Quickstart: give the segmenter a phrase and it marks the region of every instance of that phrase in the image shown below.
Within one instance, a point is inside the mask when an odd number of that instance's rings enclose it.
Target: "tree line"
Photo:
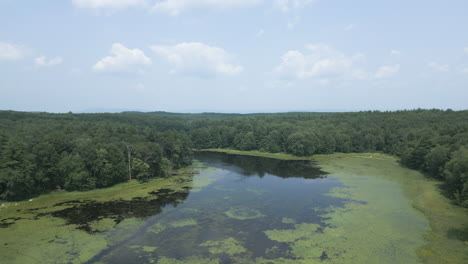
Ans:
[[[21,199],[60,187],[69,190],[83,190],[105,187],[133,178],[142,179],[165,176],[171,168],[187,166],[192,160],[192,149],[227,148],[242,150],[256,150],[275,153],[280,152],[301,156],[339,152],[347,153],[380,152],[398,156],[402,165],[422,171],[427,175],[444,182],[444,189],[451,198],[461,205],[468,206],[468,111],[436,110],[412,110],[385,112],[373,111],[339,113],[222,114],[213,113],[195,114],[181,114],[160,112],[146,113],[131,112],[115,114],[59,114],[0,111],[0,199]]]
[[[53,190],[59,190],[80,191],[108,187],[131,179],[146,180],[150,178],[166,176],[172,168],[180,168],[191,164],[193,157],[189,136],[179,126],[178,120],[169,121],[164,118],[153,118],[153,122],[159,129],[152,128],[143,117],[141,122],[137,116],[128,123],[128,115],[86,115],[82,118],[71,114],[65,115],[21,113],[15,112],[0,112],[0,199],[9,200],[20,200]]]
[[[199,149],[214,148],[230,148],[240,150],[256,150],[270,152],[284,152],[299,156],[309,156],[315,154],[328,154],[336,152],[350,153],[379,152],[395,155],[400,157],[401,164],[412,169],[420,170],[430,177],[436,178],[444,182],[444,189],[451,198],[461,205],[468,206],[468,111],[436,110],[418,110],[386,112],[374,111],[343,113],[289,113],[248,115],[228,119],[214,120],[198,120],[190,124],[190,135],[194,147]]]

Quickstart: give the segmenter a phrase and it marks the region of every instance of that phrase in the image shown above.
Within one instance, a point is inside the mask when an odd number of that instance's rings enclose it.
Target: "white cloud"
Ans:
[[[285,13],[295,10],[298,10],[304,8],[313,3],[317,1],[315,0],[274,0],[274,6],[280,10]]]
[[[467,56],[468,54],[468,47],[465,47],[464,50],[464,52]]]
[[[147,0],[72,0],[73,4],[78,7],[80,8],[99,9],[122,9],[132,7],[145,6],[149,3],[148,2]]]
[[[292,50],[287,52],[283,55],[281,64],[276,67],[273,72],[283,78],[298,78],[300,79],[312,77],[323,78],[328,78],[331,76],[344,76],[355,79],[359,79],[364,78],[364,71],[355,65],[355,64],[363,55],[359,53],[353,56],[347,56],[340,52],[326,45],[307,45],[304,53],[296,50]]]
[[[64,61],[63,60],[61,57],[56,57],[48,59],[44,56],[40,56],[40,57],[35,58],[35,65],[40,66],[52,66],[60,64]]]
[[[0,61],[3,60],[8,60],[10,61],[19,60],[25,57],[27,52],[26,48],[22,46],[0,41]]]
[[[178,15],[190,9],[217,8],[218,9],[230,8],[249,7],[254,6],[264,1],[262,0],[161,0],[156,3],[153,7],[153,11],[167,13],[171,15]]]
[[[113,43],[110,52],[113,56],[108,56],[103,58],[94,65],[92,69],[97,72],[133,72],[141,70],[142,66],[146,66],[151,64],[152,62],[150,58],[146,57],[143,51],[139,49],[130,49],[119,43]]]
[[[401,51],[397,50],[391,50],[390,52],[392,56],[397,56],[397,57],[401,55]]]
[[[394,65],[386,65],[379,67],[377,71],[374,76],[375,79],[381,79],[388,78],[392,77],[398,73],[400,69],[400,65],[398,64]]]
[[[345,26],[344,30],[346,31],[350,31],[354,29],[354,25],[352,24],[348,24],[350,25]]]
[[[468,74],[468,67],[466,67],[462,69],[462,73]]]
[[[171,15],[178,15],[186,11],[191,9],[195,9],[212,8],[217,9],[238,8],[253,7],[265,2],[272,2],[274,7],[282,12],[286,13],[304,8],[317,1],[318,0],[161,0],[156,3],[153,7],[153,11],[167,13]]]
[[[237,75],[243,71],[243,67],[232,62],[233,57],[223,49],[218,47],[212,46],[197,42],[190,42],[186,43],[182,43],[172,46],[163,46],[157,45],[150,47],[155,53],[164,58],[173,66],[171,73],[177,73],[204,76],[209,76],[218,74],[225,75]]]
[[[351,56],[345,54],[327,45],[307,45],[305,51],[292,50],[285,53],[281,58],[282,62],[272,71],[275,75],[283,79],[298,79],[315,78],[322,84],[324,79],[328,85],[333,79],[362,80],[371,80],[389,78],[399,73],[400,65],[386,65],[382,66],[375,72],[367,70],[362,66],[362,62],[365,57],[363,53],[357,53]]]
[[[436,62],[429,62],[428,65],[428,67],[435,71],[444,72],[448,72],[449,70],[449,66],[446,64],[440,64]]]
[[[289,50],[281,57],[282,63],[275,68],[274,72],[278,74],[283,77],[287,77],[304,78],[310,75],[307,71],[308,62],[305,55],[299,51],[295,50]]]

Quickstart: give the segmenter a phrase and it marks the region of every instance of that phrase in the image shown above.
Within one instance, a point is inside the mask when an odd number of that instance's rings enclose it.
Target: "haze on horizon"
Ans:
[[[82,0],[46,1],[6,0],[0,2],[0,110],[64,112],[116,112],[128,110],[183,112],[240,112],[333,111],[385,110],[432,108],[461,110],[468,109],[468,15],[468,2],[463,0],[443,1],[430,0],[378,2],[369,0],[347,1],[301,0],[159,0]]]

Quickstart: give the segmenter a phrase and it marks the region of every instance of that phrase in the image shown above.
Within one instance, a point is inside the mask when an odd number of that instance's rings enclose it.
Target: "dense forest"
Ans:
[[[173,168],[179,168],[191,164],[193,156],[189,136],[179,128],[179,121],[163,117],[158,117],[151,121],[151,126],[147,124],[147,120],[142,116],[110,115],[76,115],[70,114],[62,115],[9,112],[0,112],[0,199],[13,200],[23,199],[52,190],[87,190],[106,187],[132,179],[144,180],[154,177],[164,176]]]
[[[267,114],[178,114],[161,112],[147,113],[130,112],[117,114],[63,114],[29,113],[6,111],[0,112],[0,145],[1,149],[0,180],[0,199],[20,199],[60,187],[70,190],[82,190],[104,187],[126,180],[131,177],[142,179],[166,175],[171,167],[178,168],[190,164],[192,157],[191,149],[226,148],[272,152],[283,152],[301,156],[339,152],[383,152],[400,157],[402,165],[422,171],[428,176],[442,181],[444,191],[459,204],[468,207],[468,111],[419,110],[387,112],[374,111],[343,113],[289,113]]]

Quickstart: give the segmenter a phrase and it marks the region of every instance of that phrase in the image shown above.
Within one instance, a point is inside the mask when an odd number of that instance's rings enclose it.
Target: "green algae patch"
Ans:
[[[210,185],[217,180],[218,180],[218,178],[213,176],[214,175],[206,174],[202,174],[204,175],[199,175],[193,182],[193,186],[192,184],[193,189],[192,192],[200,191],[204,188]]]
[[[321,155],[314,157],[324,169],[331,173],[330,177],[335,177],[340,181],[351,187],[346,189],[335,189],[330,195],[364,201],[368,204],[349,203],[346,208],[329,212],[323,215],[330,218],[329,224],[336,226],[334,233],[345,232],[352,229],[351,223],[355,223],[355,229],[361,229],[362,242],[367,238],[371,244],[379,245],[383,249],[381,253],[389,258],[396,258],[402,261],[404,256],[411,260],[416,252],[418,258],[414,262],[421,260],[425,263],[468,263],[468,247],[462,239],[454,239],[449,236],[451,230],[460,230],[468,224],[468,214],[466,209],[455,206],[446,198],[442,196],[438,187],[438,182],[424,177],[421,173],[401,167],[396,158],[388,155],[371,153],[373,154],[336,154],[327,156]],[[331,229],[325,229],[324,233],[331,232]],[[361,219],[368,219],[364,223]],[[375,235],[365,235],[366,233]],[[368,226],[363,225],[367,222]]]
[[[197,160],[194,160],[192,166],[191,166],[197,173],[198,174],[205,174],[212,173],[216,171],[216,168],[204,165],[204,164]]]
[[[115,228],[117,224],[116,224],[114,220],[108,218],[104,218],[104,219],[93,221],[89,224],[91,229],[91,232],[95,233],[96,232],[103,232],[108,231]]]
[[[145,217],[160,212],[160,208],[167,203],[176,204],[184,200],[192,186],[193,175],[188,173],[176,175],[170,178],[153,179],[145,183],[134,181],[121,184],[105,189],[101,189],[85,192],[55,192],[37,197],[29,201],[10,203],[1,203],[0,208],[0,235],[2,242],[0,248],[0,263],[83,263],[92,259],[102,251],[127,239],[135,232],[140,229],[144,222],[133,217]],[[149,210],[146,204],[150,204],[155,209]],[[129,208],[146,213],[141,215],[139,211],[129,211]],[[168,199],[165,191],[170,190]],[[117,207],[123,205],[122,210]],[[85,212],[91,212],[87,216]],[[123,209],[128,204],[127,209]],[[104,216],[99,214],[104,212]]]
[[[179,259],[163,257],[162,257],[158,260],[157,264],[219,264],[220,260],[218,259],[208,258],[197,256],[187,257],[189,258]]]
[[[166,179],[156,179],[144,184],[133,181],[107,189],[81,193],[55,193],[39,197],[30,202],[6,203],[0,206],[0,234],[2,242],[0,246],[0,263],[86,263],[111,262],[121,257],[121,249],[126,250],[136,262],[171,264],[175,263],[212,264],[226,262],[244,264],[383,263],[468,263],[468,246],[461,236],[452,235],[462,231],[467,219],[466,211],[451,205],[437,190],[437,182],[428,180],[417,172],[400,167],[394,157],[380,154],[335,154],[315,157],[323,169],[330,173],[327,179],[317,181],[301,179],[297,181],[310,183],[310,187],[332,182],[337,187],[319,197],[340,202],[326,208],[323,204],[308,203],[303,208],[300,202],[316,196],[306,195],[306,199],[296,200],[299,210],[289,210],[290,214],[283,212],[281,208],[256,210],[260,208],[269,208],[269,197],[276,193],[271,191],[254,193],[261,207],[243,202],[250,185],[237,189],[222,183],[233,177],[226,172],[207,167],[200,169],[202,175],[178,174]],[[86,225],[75,223],[68,218],[55,217],[54,213],[62,211],[69,215],[83,215],[88,221]],[[204,200],[203,193],[196,194],[192,200],[186,200],[190,191],[204,191],[218,196]],[[106,209],[107,215],[95,217],[84,212],[92,212],[95,208]],[[129,205],[123,210],[112,209],[118,205]],[[166,208],[183,202],[188,201],[178,208]],[[223,240],[210,240],[200,244],[200,240],[227,238]],[[213,185],[219,178],[224,180]]]
[[[22,220],[9,227],[0,230],[2,242],[0,250],[0,263],[80,263],[85,262],[107,247],[107,243],[105,237],[100,235],[91,236],[84,232],[78,231],[72,226],[65,225],[63,220],[50,217],[46,217],[35,220]]]
[[[296,220],[291,218],[285,217],[283,217],[281,222],[287,224],[295,224],[296,222]]]
[[[237,206],[239,207],[232,207],[227,211],[225,213],[228,217],[240,220],[244,220],[260,218],[265,216],[260,211],[250,208],[242,206]]]
[[[422,263],[417,254],[418,249],[426,243],[424,236],[429,230],[428,222],[423,215],[415,210],[403,193],[401,184],[391,177],[407,170],[395,165],[387,155],[362,155],[358,156],[354,155],[340,155],[340,159],[334,159],[334,155],[327,157],[334,160],[328,160],[324,158],[328,163],[319,160],[319,164],[330,173],[329,177],[335,178],[346,185],[346,187],[339,187],[332,190],[329,195],[349,200],[344,207],[336,207],[326,208],[321,215],[325,226],[320,233],[315,234],[313,238],[298,240],[291,245],[293,256],[303,259],[316,259],[326,257],[327,261],[334,263]]]
[[[164,225],[160,223],[157,223],[151,226],[146,229],[148,231],[146,232],[151,232],[155,234],[158,234],[164,231],[165,229],[166,231],[166,226],[164,226]]]
[[[297,240],[302,239],[311,238],[316,232],[320,225],[311,223],[303,223],[299,224],[296,224],[294,229],[276,230],[277,229],[264,231],[264,232],[269,239],[280,242],[293,242]]]
[[[191,218],[190,219],[186,219],[180,220],[170,223],[170,226],[175,228],[179,227],[183,227],[197,225],[197,221]]]
[[[142,248],[143,251],[148,252],[152,252],[157,251],[155,250],[159,247],[144,246]]]
[[[243,253],[247,251],[242,245],[242,243],[235,239],[231,237],[224,240],[218,241],[208,241],[201,244],[199,245],[203,247],[208,247],[209,252],[212,254],[226,254],[230,256],[231,256]]]
[[[134,233],[141,229],[141,228],[144,224],[144,221],[134,218],[129,218],[131,219],[126,219],[119,223],[116,228],[107,232],[101,235],[104,235],[109,246],[113,246],[125,240],[129,239],[132,235]]]
[[[129,246],[129,248],[134,250],[138,252],[145,252],[150,253],[154,252],[159,248],[157,247],[147,246],[135,245],[131,245],[133,246]]]
[[[310,260],[297,259],[279,258],[269,259],[261,257],[253,259],[244,257],[234,257],[233,259],[233,263],[240,264],[319,264],[328,263],[327,261],[317,260]]]

